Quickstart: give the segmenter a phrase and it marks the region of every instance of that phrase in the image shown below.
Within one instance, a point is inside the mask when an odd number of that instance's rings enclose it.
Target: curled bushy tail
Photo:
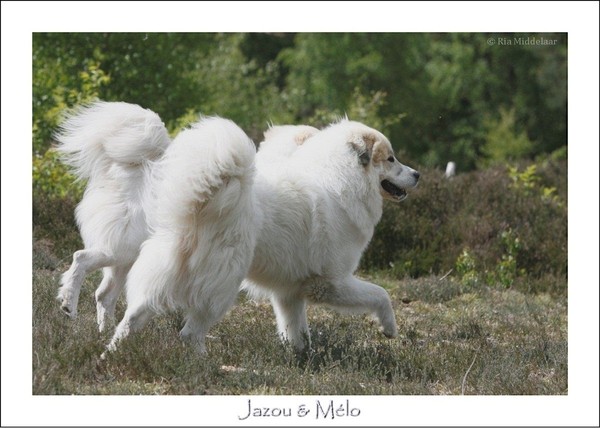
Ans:
[[[153,234],[142,246],[141,252],[128,277],[128,303],[148,300],[150,306],[159,312],[165,308],[203,308],[210,313],[215,308],[228,307],[251,262],[255,240],[255,212],[253,191],[255,145],[238,126],[229,120],[218,118],[206,118],[177,135],[155,168],[154,182],[155,208],[150,210]],[[228,297],[221,297],[224,292]]]
[[[158,174],[157,199],[161,203],[157,207],[157,219],[159,223],[190,227],[190,222],[198,221],[196,215],[200,214],[216,193],[229,187],[242,184],[250,184],[253,179],[256,146],[239,127],[229,120],[216,117],[204,118],[189,129],[182,131],[172,143],[161,162]],[[231,200],[219,199],[219,210],[226,210],[229,205],[236,205],[242,189],[232,188],[227,194],[232,196]]]
[[[136,165],[159,158],[164,152],[170,141],[166,128],[157,114],[140,106],[121,102],[96,102],[87,106],[81,107],[64,121],[55,137],[59,144],[57,148],[65,163],[73,167],[78,177],[89,179],[106,172],[112,163],[127,165]]]

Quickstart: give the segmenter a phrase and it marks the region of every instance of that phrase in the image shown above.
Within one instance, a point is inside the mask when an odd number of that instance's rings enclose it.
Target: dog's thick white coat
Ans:
[[[129,274],[127,285],[127,310],[109,346],[113,349],[119,340],[133,331],[142,328],[152,315],[168,310],[183,309],[186,313],[186,324],[181,334],[201,351],[205,351],[205,337],[210,327],[218,321],[234,303],[240,284],[249,268],[255,244],[256,223],[254,197],[252,191],[255,147],[251,140],[232,122],[217,117],[203,120],[191,128],[180,133],[166,152],[164,158],[157,166],[155,181],[155,205],[150,214],[151,237],[142,244],[140,253]]]
[[[243,289],[271,298],[281,337],[300,350],[310,341],[305,306],[310,303],[325,304],[343,311],[372,313],[380,321],[384,335],[395,337],[397,329],[390,299],[385,289],[352,276],[381,216],[383,197],[398,201],[405,197],[404,188],[416,186],[419,173],[395,160],[390,142],[379,132],[359,123],[343,120],[321,131],[307,126],[275,126],[268,131],[255,159],[255,146],[235,124],[222,118],[205,119],[182,133],[171,143],[159,118],[152,112],[124,103],[97,103],[69,118],[59,136],[60,148],[82,177],[90,178],[85,195],[76,212],[86,249],[75,253],[72,267],[64,274],[59,295],[63,309],[74,317],[81,283],[87,272],[104,266],[104,278],[96,294],[100,330],[114,311],[114,305],[127,275],[127,310],[108,348],[113,350],[119,340],[143,326],[156,313],[179,308],[186,312],[186,323],[181,333],[203,351],[206,332],[231,306],[244,276]]]
[[[382,180],[389,180],[398,188],[414,187],[419,179],[416,171],[399,163],[395,158],[389,141],[379,132],[356,122],[343,120],[317,133],[298,126],[295,134],[292,127],[285,127],[279,132],[276,128],[266,135],[267,141],[261,145],[257,157],[257,175],[254,189],[263,220],[258,233],[254,259],[244,287],[254,293],[270,296],[276,315],[280,334],[296,348],[303,348],[310,336],[306,316],[306,303],[325,304],[345,312],[372,313],[378,318],[386,335],[392,337],[397,334],[396,322],[388,294],[383,288],[357,278],[353,274],[382,214],[382,194],[388,195],[381,187]],[[294,150],[289,150],[290,141],[301,141]],[[281,151],[278,144],[289,149]]]
[[[99,102],[85,108],[80,109],[65,121],[57,138],[59,142],[58,149],[67,163],[72,166],[79,178],[88,180],[84,196],[76,210],[76,218],[85,248],[75,253],[70,269],[63,274],[58,297],[63,310],[72,317],[77,316],[77,304],[82,283],[86,274],[103,267],[104,278],[96,293],[98,320],[100,330],[104,330],[106,320],[112,319],[117,299],[124,285],[128,271],[137,257],[141,243],[148,237],[146,215],[150,202],[150,184],[152,163],[161,157],[168,146],[170,139],[160,118],[153,112],[132,104]]]

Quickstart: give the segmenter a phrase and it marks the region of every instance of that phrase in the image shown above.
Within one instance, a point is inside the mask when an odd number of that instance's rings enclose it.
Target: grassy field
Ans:
[[[82,246],[74,221],[75,200],[50,198],[42,192],[33,193],[33,394],[87,394],[346,395],[568,395],[567,280],[567,223],[566,162],[547,161],[535,168],[523,166],[518,173],[501,167],[461,175],[447,181],[439,171],[424,171],[426,178],[405,204],[385,204],[384,215],[361,263],[361,275],[385,287],[391,294],[399,327],[399,339],[388,340],[379,333],[376,325],[365,316],[343,316],[325,308],[311,307],[309,313],[313,352],[297,356],[278,341],[271,305],[247,300],[243,294],[226,318],[210,332],[207,357],[203,358],[180,342],[181,313],[157,318],[140,334],[129,339],[105,361],[98,359],[113,332],[97,333],[93,293],[100,280],[99,272],[89,276],[82,290],[78,320],[67,319],[55,298],[61,273],[68,268],[73,252]],[[119,302],[117,318],[124,313],[124,302]]]
[[[518,283],[508,289],[481,284],[467,287],[451,274],[441,279],[437,276],[398,280],[382,274],[364,275],[387,288],[392,297],[399,326],[399,339],[385,339],[371,320],[362,316],[343,316],[325,308],[313,307],[308,311],[314,350],[299,357],[282,345],[276,335],[275,321],[270,304],[250,301],[241,295],[236,306],[210,333],[207,357],[202,357],[179,341],[178,332],[182,325],[181,313],[157,318],[141,333],[125,341],[118,351],[105,360],[98,359],[112,332],[101,334],[96,329],[93,293],[100,279],[100,273],[90,275],[82,290],[78,320],[72,321],[63,315],[55,298],[60,274],[70,262],[65,250],[55,252],[52,240],[34,239],[33,264],[33,369],[32,390],[34,395],[77,394],[174,394],[260,395],[264,394],[293,395],[440,395],[514,395],[527,394],[546,395],[567,394],[567,314],[566,279],[542,278],[531,284]],[[124,307],[121,301],[116,316],[122,315]],[[529,294],[526,289],[550,291]]]

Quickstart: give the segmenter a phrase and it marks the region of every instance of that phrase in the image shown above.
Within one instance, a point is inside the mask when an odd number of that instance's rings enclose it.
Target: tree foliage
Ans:
[[[427,177],[401,211],[389,204],[361,265],[364,270],[388,268],[398,276],[418,276],[455,269],[466,284],[484,280],[511,286],[524,270],[537,277],[547,271],[566,276],[566,211],[567,95],[566,79],[567,34],[544,34],[543,38],[557,41],[549,46],[527,44],[497,45],[488,40],[538,38],[543,35],[355,33],[221,33],[37,33],[33,35],[33,166],[34,222],[41,224],[61,216],[47,216],[48,207],[78,200],[86,183],[75,182],[52,149],[52,137],[63,114],[74,106],[97,99],[135,103],[158,113],[173,136],[201,114],[228,117],[237,123],[258,143],[269,124],[306,124],[321,127],[345,115],[376,128],[388,135],[403,162],[420,169]],[[448,161],[455,161],[461,174],[450,181],[441,172]]]
[[[35,33],[33,37],[33,151],[37,158],[44,157],[62,113],[73,106],[96,98],[137,103],[158,113],[173,133],[198,114],[217,115],[232,118],[259,142],[268,123],[302,123],[322,125],[333,118],[345,115],[379,128],[387,134],[405,161],[416,165],[442,168],[451,159],[463,171],[515,159],[532,158],[566,148],[566,78],[567,34],[505,34],[501,36],[511,40],[530,37],[557,40],[550,46],[518,44],[508,46],[490,45],[487,40],[498,35],[475,33],[430,34],[424,33],[226,33]]]

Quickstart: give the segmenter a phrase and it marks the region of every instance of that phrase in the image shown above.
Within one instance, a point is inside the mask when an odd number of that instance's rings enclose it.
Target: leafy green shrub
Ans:
[[[74,78],[66,72],[65,67],[58,58],[56,61],[38,59],[34,54],[33,116],[33,153],[39,156],[47,150],[52,139],[52,134],[56,129],[62,116],[68,109],[100,98],[102,88],[110,83],[110,77],[102,70],[98,61],[93,59],[86,59]]]
[[[499,117],[494,120],[490,119],[485,122],[485,127],[487,128],[486,141],[482,148],[485,157],[483,163],[486,164],[502,163],[525,158],[533,153],[534,144],[528,137],[525,131],[519,131],[516,122],[516,113],[515,108],[508,110],[501,107],[499,111]]]
[[[500,240],[504,249],[504,254],[502,254],[501,259],[497,263],[494,270],[486,272],[487,279],[487,283],[492,285],[499,284],[506,288],[508,288],[512,286],[518,276],[522,276],[526,274],[525,269],[517,269],[517,257],[521,248],[521,244],[518,236],[516,236],[512,230],[508,229],[500,233]]]
[[[50,149],[43,155],[34,155],[33,162],[32,181],[34,194],[38,195],[42,194],[52,198],[64,198],[68,196],[76,199],[80,199],[83,193],[85,183],[81,181],[76,181],[75,177],[71,174],[69,168],[61,162],[59,154],[54,150]]]
[[[288,98],[282,95],[275,83],[279,72],[275,63],[270,63],[263,68],[255,61],[244,57],[242,46],[245,39],[245,34],[216,34],[214,38],[214,44],[212,48],[202,52],[198,51],[193,54],[195,59],[194,68],[186,73],[186,78],[194,80],[197,85],[196,92],[191,97],[197,97],[195,102],[191,103],[193,109],[206,115],[217,115],[231,119],[243,129],[255,142],[259,142],[268,122],[280,123],[290,123],[293,118]],[[169,129],[173,128],[169,120],[167,122]],[[189,100],[191,94],[186,94]]]
[[[468,249],[464,249],[457,259],[456,264],[456,271],[460,277],[461,283],[468,287],[475,286],[479,281],[479,274],[477,270],[477,265],[475,259]]]
[[[537,173],[538,169],[537,164],[532,164],[528,166],[521,172],[518,167],[508,166],[508,174],[512,181],[511,186],[518,191],[522,192],[528,196],[535,194],[538,194],[544,201],[560,205],[562,204],[562,200],[557,194],[557,188],[554,186],[547,187],[540,184],[541,178]]]
[[[520,172],[518,167],[508,166],[508,174],[512,181],[511,186],[512,187],[529,195],[536,187],[539,180],[539,178],[536,174],[537,167],[534,163],[525,168],[524,171]]]

